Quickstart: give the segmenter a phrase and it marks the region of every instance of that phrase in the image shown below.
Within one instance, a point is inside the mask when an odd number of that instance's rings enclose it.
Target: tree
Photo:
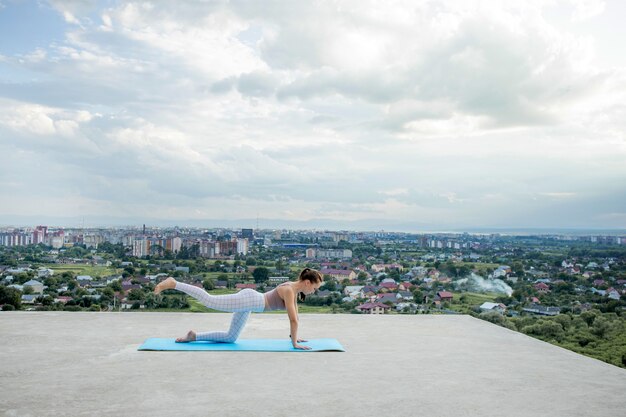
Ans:
[[[21,295],[20,291],[14,288],[7,288],[3,286],[0,286],[0,304],[12,305],[14,308],[19,310],[21,307]]]
[[[275,263],[275,267],[278,273],[284,269],[284,265],[282,261],[283,260],[279,260]]]
[[[48,287],[56,287],[57,285],[57,281],[55,278],[51,277],[48,277],[44,279],[44,284]]]
[[[121,283],[119,280],[115,280],[110,283],[109,286],[113,291],[122,291],[122,288]]]
[[[260,283],[268,281],[269,277],[269,269],[265,267],[257,267],[252,274],[255,282]]]
[[[336,291],[336,283],[334,279],[326,279],[325,278],[324,283],[320,288],[320,290]]]
[[[211,290],[212,290],[216,287],[215,286],[213,279],[209,278],[206,278],[203,282],[202,284],[204,289],[208,291]]]
[[[521,261],[516,261],[512,263],[511,267],[514,273],[519,277],[523,277],[524,275],[524,267]]]
[[[134,288],[129,291],[127,298],[129,300],[136,300],[143,301],[145,298],[144,292],[140,289]]]

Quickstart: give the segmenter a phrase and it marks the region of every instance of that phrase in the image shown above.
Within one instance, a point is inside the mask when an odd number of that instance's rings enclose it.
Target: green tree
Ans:
[[[129,291],[129,292],[127,296],[128,300],[136,300],[143,301],[145,298],[144,292],[140,289],[134,288]]]
[[[329,279],[326,277],[325,276],[324,283],[320,288],[320,290],[336,291],[337,287],[337,284],[335,280],[333,279]]]
[[[45,286],[50,287],[56,287],[57,285],[57,280],[53,277],[48,277],[44,279],[44,282]]]
[[[284,263],[281,261],[283,260],[279,260],[275,263],[275,267],[277,271],[278,272],[282,271],[285,267]]]
[[[12,305],[14,308],[19,310],[21,307],[21,292],[14,288],[7,288],[3,286],[0,286],[0,304]]]
[[[203,282],[202,284],[204,289],[208,291],[211,290],[213,290],[215,288],[215,284],[212,278],[206,278]]]
[[[255,282],[260,283],[268,281],[269,277],[269,269],[265,267],[257,267],[252,274]]]
[[[122,286],[120,280],[115,280],[110,283],[109,286],[112,290],[118,292],[118,291],[122,291]]]

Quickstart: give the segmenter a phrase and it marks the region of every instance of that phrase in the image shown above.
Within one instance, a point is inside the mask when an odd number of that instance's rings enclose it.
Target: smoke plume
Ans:
[[[463,289],[475,292],[492,292],[503,293],[510,297],[513,291],[512,288],[503,281],[499,279],[486,279],[473,273],[468,277],[454,281],[455,289]]]

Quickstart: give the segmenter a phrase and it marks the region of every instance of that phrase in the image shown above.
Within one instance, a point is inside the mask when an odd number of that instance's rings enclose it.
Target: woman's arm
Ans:
[[[298,298],[296,297],[294,297],[294,301],[296,313],[296,316],[298,319],[299,322],[299,311]],[[296,339],[296,340],[298,343],[303,342],[307,342],[307,340],[301,339]]]
[[[301,345],[298,344],[297,334],[298,328],[298,315],[296,307],[295,296],[293,290],[287,288],[284,292],[284,299],[290,323],[290,335],[293,347],[298,349],[302,349],[306,350],[311,349],[310,347]]]

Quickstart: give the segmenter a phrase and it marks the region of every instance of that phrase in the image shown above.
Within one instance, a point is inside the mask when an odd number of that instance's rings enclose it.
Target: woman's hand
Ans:
[[[296,349],[307,350],[311,350],[312,348],[308,346],[296,344],[295,344],[292,346]]]
[[[297,343],[306,342],[308,342],[308,340],[301,339],[297,339]]]

